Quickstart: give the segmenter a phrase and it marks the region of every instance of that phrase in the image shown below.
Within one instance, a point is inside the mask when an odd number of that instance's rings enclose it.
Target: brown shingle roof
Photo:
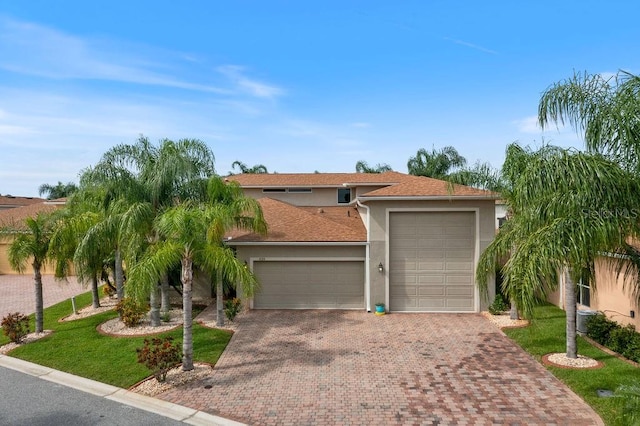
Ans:
[[[239,242],[360,242],[366,241],[366,230],[357,209],[350,207],[297,207],[284,202],[268,198],[263,198],[258,201],[262,207],[264,216],[268,226],[268,235],[264,236],[238,231],[228,234],[231,238],[230,243]]]
[[[454,190],[450,191],[449,183],[441,180],[425,177],[415,176],[391,171],[379,174],[373,173],[309,173],[303,174],[299,173],[269,174],[243,174],[230,176],[226,179],[237,181],[243,187],[336,187],[340,187],[344,184],[353,184],[361,186],[372,185],[384,185],[384,187],[362,195],[366,197],[430,197],[467,196],[495,198],[496,194],[492,192],[455,184]]]
[[[461,185],[452,185],[448,182],[427,177],[417,176],[408,176],[402,182],[397,184],[378,189],[362,195],[365,197],[446,197],[450,196],[459,197],[481,197],[496,198],[498,195],[490,191],[483,190]]]
[[[227,176],[227,179],[238,182],[243,187],[289,187],[296,186],[307,187],[312,186],[316,187],[321,186],[341,186],[345,183],[374,184],[391,184],[398,183],[404,180],[408,175],[396,172],[386,172],[381,174],[369,173],[285,173],[263,174],[244,174]]]
[[[41,198],[35,197],[28,197],[8,196],[4,196],[0,195],[0,209],[7,208],[14,208],[34,204],[41,203],[47,200]]]
[[[62,206],[61,204],[54,204],[45,202],[41,202],[37,204],[33,204],[15,208],[0,210],[0,227],[12,227],[23,228],[25,219],[29,217],[35,217],[38,213],[54,211]]]

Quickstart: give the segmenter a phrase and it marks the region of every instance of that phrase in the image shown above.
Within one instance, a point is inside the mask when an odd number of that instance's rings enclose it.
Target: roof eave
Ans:
[[[491,195],[474,195],[466,196],[460,195],[456,196],[452,195],[453,196],[360,196],[356,198],[361,202],[374,201],[429,201],[472,200],[478,200],[489,201],[498,199],[499,197]]]

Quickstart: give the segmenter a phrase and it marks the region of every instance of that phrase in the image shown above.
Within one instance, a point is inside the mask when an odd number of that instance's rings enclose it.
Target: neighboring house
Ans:
[[[0,210],[16,208],[30,205],[34,204],[38,204],[47,200],[35,197],[19,197],[8,195],[4,196],[0,195]]]
[[[0,227],[8,226],[17,227],[24,227],[25,218],[34,217],[40,212],[46,212],[54,210],[65,204],[66,199],[61,199],[48,201],[43,199],[34,199],[26,197],[11,197],[12,199],[23,200],[38,200],[35,202],[26,202],[24,205],[13,208],[0,208]],[[9,264],[7,255],[8,247],[13,240],[0,234],[0,274],[18,274],[18,272],[12,269]],[[48,266],[43,269],[43,273],[48,274],[53,274],[52,266]],[[33,271],[27,270],[28,275]],[[0,197],[0,201],[6,197]]]
[[[250,303],[252,308],[335,309],[371,309],[377,302],[384,302],[388,310],[396,312],[476,312],[486,308],[487,301],[481,300],[474,278],[479,255],[495,236],[495,193],[463,186],[452,187],[445,181],[393,172],[378,174],[354,173],[275,174],[250,174],[234,175],[227,178],[239,183],[246,195],[258,199],[262,206],[269,230],[266,236],[237,232],[230,234],[227,243],[258,277],[261,287]],[[493,299],[494,289],[490,286],[489,302]]]
[[[623,325],[631,324],[640,330],[640,304],[631,290],[634,286],[635,282],[627,282],[625,287],[625,274],[618,276],[616,267],[610,262],[610,258],[604,256],[597,259],[595,263],[595,286],[585,280],[581,280],[577,285],[578,315],[584,315],[583,311],[599,311],[603,313],[609,318]],[[566,271],[560,275],[558,290],[549,295],[548,301],[564,309],[565,305],[564,288],[565,280],[570,279]]]

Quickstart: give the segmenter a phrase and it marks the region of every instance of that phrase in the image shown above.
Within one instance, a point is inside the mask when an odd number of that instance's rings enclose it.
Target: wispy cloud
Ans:
[[[160,86],[223,94],[229,91],[206,83],[185,81],[172,75],[169,64],[193,62],[192,58],[176,52],[165,51],[127,43],[77,37],[51,28],[31,23],[0,17],[0,68],[11,72],[54,79],[83,79],[113,81]],[[154,57],[162,57],[176,60],[162,62],[155,60]]]
[[[224,65],[218,67],[217,71],[233,82],[237,87],[241,91],[255,97],[272,99],[284,95],[284,90],[279,87],[261,82],[257,80],[245,76],[245,67],[234,65]]]
[[[514,120],[513,123],[517,128],[519,132],[523,133],[532,134],[540,134],[542,130],[538,123],[538,116],[530,116],[522,119]]]
[[[467,47],[486,53],[496,55],[499,53],[497,51],[486,48],[482,46],[465,41],[457,39],[447,37],[443,37],[444,40],[449,41],[453,43]]]
[[[355,122],[351,123],[351,126],[355,128],[367,128],[371,127],[371,124],[367,122]]]

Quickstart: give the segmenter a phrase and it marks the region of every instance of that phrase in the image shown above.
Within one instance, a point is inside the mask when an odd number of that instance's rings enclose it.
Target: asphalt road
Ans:
[[[66,426],[101,425],[133,425],[140,426],[147,425],[160,426],[185,424],[178,421],[94,395],[6,368],[0,366],[0,425],[25,426],[53,426],[62,425]]]

